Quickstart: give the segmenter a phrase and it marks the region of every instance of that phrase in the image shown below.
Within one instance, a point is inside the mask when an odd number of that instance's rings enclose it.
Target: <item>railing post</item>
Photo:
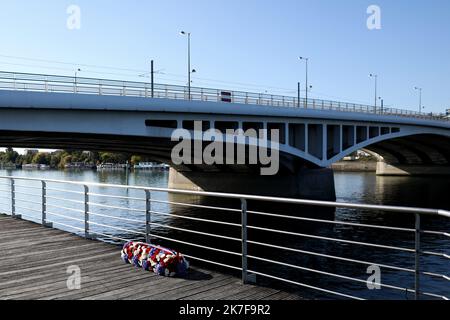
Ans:
[[[415,221],[415,300],[419,300],[420,298],[420,253],[421,247],[420,249],[421,225],[421,219],[420,214],[416,214]]]
[[[247,254],[248,247],[247,249],[247,236],[248,238],[247,230],[248,232],[247,225],[247,203],[246,199],[241,198],[241,208],[242,236],[242,283],[245,284],[247,283],[247,275],[248,277],[247,271],[248,267]]]
[[[85,238],[90,238],[90,233],[89,214],[89,188],[87,185],[83,185],[84,189],[84,216],[85,228],[84,226],[85,232]]]
[[[13,218],[17,218],[15,204],[15,182],[13,178],[10,179],[11,198],[11,214]]]
[[[151,244],[151,195],[149,190],[145,190],[146,208],[146,243]]]
[[[42,225],[46,227],[52,227],[52,225],[51,223],[47,223],[47,207],[46,188],[46,182],[42,180],[41,182],[42,186],[42,209]]]

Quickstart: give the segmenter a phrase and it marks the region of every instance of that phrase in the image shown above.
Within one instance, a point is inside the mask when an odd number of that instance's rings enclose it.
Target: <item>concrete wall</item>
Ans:
[[[325,168],[323,169],[303,169],[295,174],[291,174],[272,176],[262,176],[254,174],[242,173],[218,172],[179,172],[172,168],[169,175],[169,188],[200,191],[221,192],[239,194],[244,194],[293,198],[332,201],[336,200],[334,177],[332,169]]]
[[[332,169],[336,172],[371,172],[375,173],[377,169],[377,162],[373,161],[342,161],[336,163],[332,165]]]
[[[418,166],[410,165],[402,165],[396,164],[394,165],[383,162],[378,162],[377,167],[376,174],[380,176],[444,176],[450,176],[450,167],[444,166],[432,166],[416,165]]]

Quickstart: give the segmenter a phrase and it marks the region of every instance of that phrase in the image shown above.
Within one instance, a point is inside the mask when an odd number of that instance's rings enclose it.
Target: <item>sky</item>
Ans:
[[[81,68],[80,76],[132,80],[146,80],[138,75],[149,71],[152,58],[158,71],[155,81],[162,83],[187,84],[187,39],[178,33],[182,30],[192,33],[192,67],[198,71],[193,78],[193,85],[199,86],[291,95],[295,96],[298,80],[305,86],[305,62],[298,60],[299,56],[309,57],[309,83],[313,86],[310,96],[324,99],[373,104],[374,96],[374,80],[367,75],[373,73],[378,75],[379,93],[387,106],[419,110],[419,95],[414,86],[423,87],[423,103],[426,112],[444,112],[450,104],[450,0],[423,1],[389,0],[313,0],[220,0],[162,1],[48,0],[32,1],[17,0],[0,2],[0,31],[2,42],[0,49],[0,70],[22,72],[73,75],[76,69]],[[369,30],[367,26],[369,5],[378,5],[381,15],[381,29]],[[67,11],[72,4],[80,8],[80,29],[68,29],[67,20],[73,16]]]

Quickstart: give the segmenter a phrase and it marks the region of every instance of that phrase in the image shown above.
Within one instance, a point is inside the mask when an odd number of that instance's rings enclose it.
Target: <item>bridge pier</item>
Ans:
[[[390,164],[380,160],[377,164],[377,168],[376,173],[379,176],[450,176],[450,166],[428,165],[412,165],[394,164]]]
[[[169,189],[176,189],[243,194],[292,198],[331,201],[335,201],[336,197],[333,170],[328,168],[310,169],[300,169],[296,174],[281,174],[274,176],[263,176],[245,173],[215,172],[180,172],[171,168],[169,176]]]

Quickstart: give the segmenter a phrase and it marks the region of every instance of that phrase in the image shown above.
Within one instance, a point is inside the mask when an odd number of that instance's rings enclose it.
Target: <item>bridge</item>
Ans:
[[[360,149],[364,149],[376,155],[379,161],[377,173],[381,175],[450,174],[450,120],[445,114],[427,114],[392,108],[385,108],[349,103],[273,95],[202,88],[188,88],[181,86],[98,79],[35,74],[0,72],[0,145],[15,147],[62,148],[136,153],[149,156],[156,160],[172,165],[170,181],[172,187],[222,192],[251,193],[262,195],[313,198],[328,200],[335,200],[333,175],[329,165]],[[195,121],[202,121],[202,130],[215,129],[223,132],[227,129],[242,130],[278,129],[280,133],[280,172],[273,176],[260,176],[259,165],[205,164],[176,165],[172,162],[171,152],[176,142],[170,141],[174,129],[192,130]],[[245,139],[245,145],[252,145],[251,139]]]

